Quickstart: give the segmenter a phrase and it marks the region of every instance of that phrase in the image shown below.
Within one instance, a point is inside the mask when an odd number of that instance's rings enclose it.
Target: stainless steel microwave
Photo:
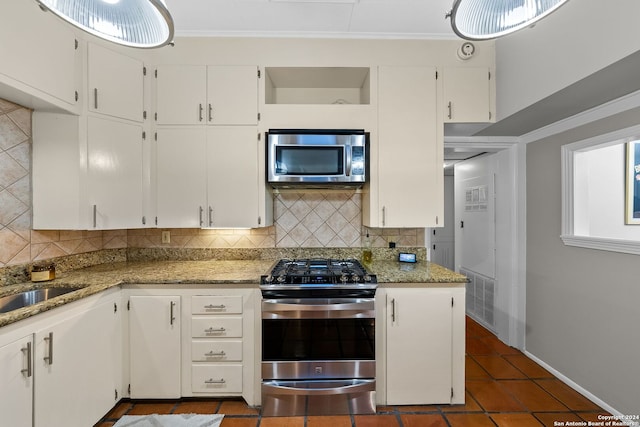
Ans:
[[[271,129],[266,135],[266,166],[267,180],[272,186],[281,187],[321,187],[328,188],[338,186],[362,186],[368,179],[368,158],[369,134],[363,130],[313,130]]]

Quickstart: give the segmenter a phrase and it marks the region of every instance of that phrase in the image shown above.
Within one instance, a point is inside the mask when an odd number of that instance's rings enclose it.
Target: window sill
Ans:
[[[592,237],[588,236],[562,235],[560,237],[565,245],[570,246],[607,251],[640,255],[640,242],[636,241],[617,239]]]

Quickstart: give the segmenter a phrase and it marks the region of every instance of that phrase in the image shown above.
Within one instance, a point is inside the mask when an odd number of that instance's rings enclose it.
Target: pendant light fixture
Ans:
[[[454,32],[464,39],[473,40],[484,40],[491,39],[506,35],[533,24],[557,9],[569,0],[455,0],[451,11],[445,16],[451,19],[451,24]]]
[[[100,38],[122,45],[139,48],[154,48],[163,46],[173,41],[174,29],[173,20],[163,0],[36,0],[43,10],[49,10],[64,20],[85,31]]]

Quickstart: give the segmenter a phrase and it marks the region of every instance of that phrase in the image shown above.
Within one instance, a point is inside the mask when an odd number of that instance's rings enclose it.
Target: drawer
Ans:
[[[192,364],[192,392],[218,393],[238,393],[242,392],[242,364]]]
[[[194,316],[192,319],[192,338],[206,338],[229,337],[242,337],[242,317],[234,316]]]
[[[242,296],[192,296],[192,314],[242,314]]]
[[[205,340],[193,341],[191,347],[192,361],[197,362],[211,362],[242,361],[242,341],[230,339],[228,340]]]

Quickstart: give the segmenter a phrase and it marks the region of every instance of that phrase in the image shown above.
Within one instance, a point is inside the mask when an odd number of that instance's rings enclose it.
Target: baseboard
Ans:
[[[564,383],[596,404],[600,406],[604,410],[608,411],[611,415],[620,416],[624,415],[613,407],[569,378],[552,367],[548,364],[529,352],[524,350],[525,355],[540,365]]]

